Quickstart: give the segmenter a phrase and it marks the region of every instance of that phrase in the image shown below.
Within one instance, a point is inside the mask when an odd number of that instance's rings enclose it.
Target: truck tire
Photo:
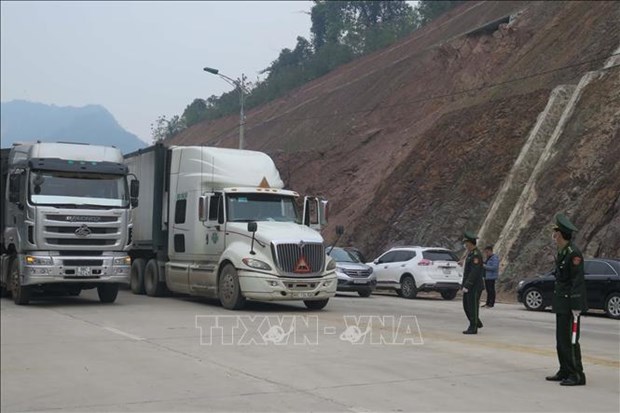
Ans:
[[[144,285],[145,291],[147,295],[153,297],[157,297],[162,296],[166,292],[166,288],[163,282],[159,282],[159,267],[158,263],[156,259],[150,259],[147,263],[144,272]]]
[[[307,308],[311,310],[320,310],[324,308],[328,303],[329,299],[324,299],[322,300],[304,300],[304,303]]]
[[[21,283],[19,271],[19,265],[18,260],[15,258],[11,260],[10,267],[10,278],[12,285],[12,294],[15,305],[25,305],[29,304],[31,291],[28,286],[21,286]]]
[[[417,294],[417,289],[415,281],[411,275],[404,275],[401,280],[401,291],[400,295],[404,298],[411,299],[415,298]]]
[[[118,294],[119,286],[118,284],[104,284],[97,287],[97,292],[101,303],[113,303],[116,299]]]
[[[237,271],[233,265],[227,263],[220,274],[218,281],[218,297],[223,307],[230,310],[238,310],[244,307],[246,300],[241,291]]]
[[[133,261],[131,266],[130,281],[130,288],[133,294],[140,295],[145,294],[144,279],[145,266],[146,264],[144,258],[138,258]]]

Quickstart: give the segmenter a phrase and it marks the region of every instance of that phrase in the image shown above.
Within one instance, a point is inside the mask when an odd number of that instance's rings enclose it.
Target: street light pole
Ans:
[[[218,76],[236,88],[238,88],[240,92],[240,109],[239,132],[239,149],[244,149],[244,128],[245,122],[244,107],[245,95],[247,91],[245,84],[247,77],[243,73],[240,78],[235,80],[223,74],[219,73],[218,69],[207,67],[202,68],[204,71]]]

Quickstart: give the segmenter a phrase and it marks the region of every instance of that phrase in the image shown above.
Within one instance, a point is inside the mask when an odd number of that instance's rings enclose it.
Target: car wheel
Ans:
[[[145,261],[143,258],[138,258],[133,261],[131,266],[130,281],[130,288],[133,294],[141,295],[145,293],[144,281]]]
[[[401,286],[401,296],[405,298],[410,299],[415,298],[417,294],[417,289],[413,277],[409,275],[402,277]]]
[[[31,292],[30,287],[21,285],[20,275],[19,270],[19,262],[15,257],[10,264],[10,278],[12,285],[12,293],[13,299],[15,304],[20,305],[25,305],[29,304]]]
[[[456,290],[445,290],[440,292],[443,299],[448,300],[453,300],[456,296],[458,291]]]
[[[535,311],[540,311],[544,309],[543,302],[543,296],[540,290],[533,287],[529,289],[524,293],[524,304],[527,309]]]
[[[358,292],[359,296],[364,297],[370,297],[372,290],[368,289],[364,289],[366,290],[359,290]]]
[[[328,303],[329,299],[324,299],[322,300],[304,300],[304,303],[307,308],[311,310],[320,310],[324,308]]]
[[[218,296],[223,307],[232,310],[237,310],[244,307],[246,300],[241,291],[237,272],[233,265],[227,264],[223,269],[220,275],[218,283]]]
[[[607,298],[605,302],[605,312],[608,317],[615,319],[620,319],[620,293],[611,293]]]

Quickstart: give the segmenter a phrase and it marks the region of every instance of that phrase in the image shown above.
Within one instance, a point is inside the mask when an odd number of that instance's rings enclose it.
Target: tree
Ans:
[[[428,23],[447,11],[465,2],[463,1],[437,1],[423,0],[418,2],[417,12],[419,13],[421,21],[424,24]]]
[[[158,117],[154,124],[151,124],[151,130],[153,142],[158,142],[172,137],[184,130],[186,127],[182,118],[177,115],[173,116],[169,121],[164,114],[163,116]]]
[[[186,127],[189,127],[195,124],[200,122],[206,118],[207,112],[207,105],[204,99],[195,98],[191,104],[186,107],[182,115],[182,119]]]

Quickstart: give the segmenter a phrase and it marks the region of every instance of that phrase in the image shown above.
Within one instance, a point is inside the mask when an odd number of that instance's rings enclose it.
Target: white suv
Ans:
[[[452,251],[442,248],[422,247],[416,246],[414,247],[399,247],[390,249],[372,262],[367,264],[372,267],[377,279],[377,289],[394,289],[401,297],[414,298],[419,291],[438,291],[445,300],[453,300],[461,286],[463,273],[462,269],[458,264],[458,259]]]

